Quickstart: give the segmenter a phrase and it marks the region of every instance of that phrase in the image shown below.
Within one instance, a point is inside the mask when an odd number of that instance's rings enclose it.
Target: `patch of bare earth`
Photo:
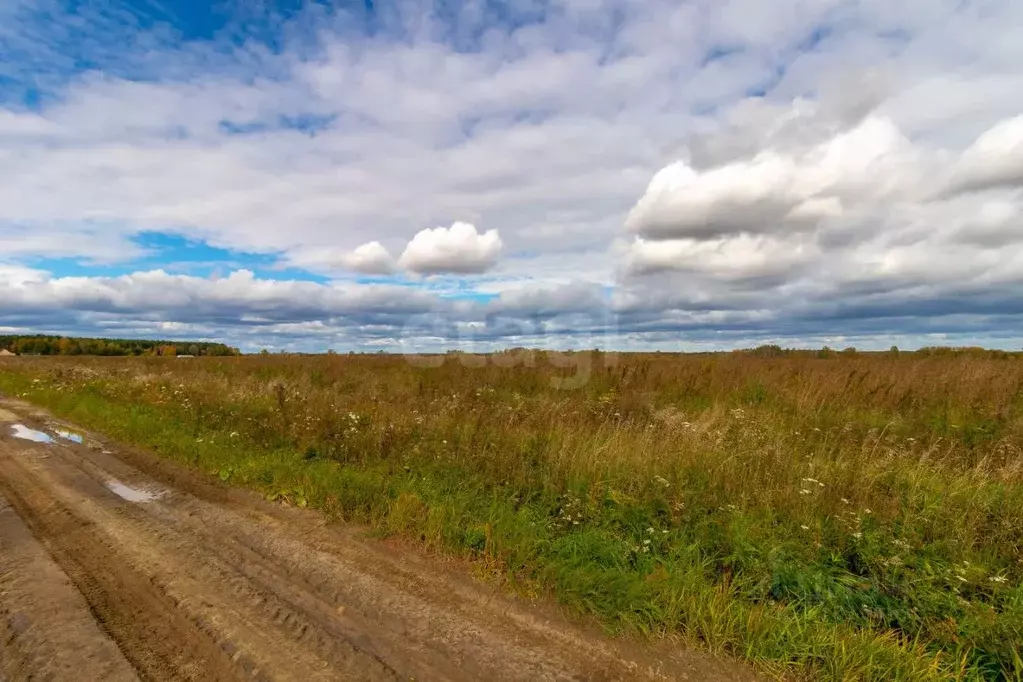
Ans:
[[[570,624],[552,609],[530,606],[472,581],[463,570],[365,539],[356,529],[327,524],[315,513],[272,505],[247,492],[215,485],[193,472],[141,451],[104,443],[101,436],[85,433],[85,445],[57,439],[51,444],[14,439],[13,422],[53,433],[55,424],[45,413],[13,400],[0,400],[0,678],[98,679],[437,680],[718,680],[753,679],[746,668],[683,649],[614,641]]]

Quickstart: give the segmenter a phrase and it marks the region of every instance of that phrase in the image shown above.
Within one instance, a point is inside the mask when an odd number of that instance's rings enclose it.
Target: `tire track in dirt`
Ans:
[[[12,679],[22,679],[33,675],[42,678],[67,679],[73,676],[84,679],[126,682],[138,679],[133,668],[125,659],[115,643],[97,626],[85,600],[5,499],[0,495],[0,671],[7,670]]]
[[[754,679],[745,668],[673,647],[637,647],[580,630],[549,610],[527,607],[426,560],[395,552],[362,538],[353,529],[326,525],[316,513],[272,505],[247,492],[223,487],[143,451],[108,445],[99,437],[86,433],[86,446],[68,443],[32,444],[11,439],[7,422],[15,419],[38,426],[51,422],[43,412],[16,401],[0,399],[0,491],[77,587],[108,639],[86,617],[79,602],[77,622],[85,641],[115,641],[138,675],[146,679],[385,680],[529,680]],[[0,658],[0,679],[13,668]],[[0,591],[0,615],[10,599]],[[124,499],[111,491],[115,481],[121,488]],[[4,563],[0,560],[0,586],[5,582]]]
[[[207,637],[203,637],[169,598],[144,575],[130,569],[127,561],[94,524],[82,518],[52,498],[48,490],[37,484],[15,461],[3,457],[0,461],[0,489],[36,535],[44,539],[52,555],[86,600],[92,612],[142,678],[156,680],[237,679],[228,660]]]
[[[379,661],[336,639],[318,652],[314,641],[303,637],[309,624],[271,592],[262,592],[217,556],[208,554],[191,539],[168,524],[153,524],[144,512],[144,506],[123,501],[61,460],[70,447],[54,453],[42,465],[32,459],[0,461],[0,477],[20,488],[42,493],[61,516],[73,518],[79,528],[46,527],[49,513],[29,503],[22,513],[32,520],[42,517],[39,530],[44,537],[63,536],[85,556],[104,553],[91,548],[104,547],[107,559],[80,572],[75,564],[81,558],[54,554],[74,580],[131,661],[150,679],[166,679],[171,672],[181,679],[223,679],[254,678],[333,680],[340,671],[346,679],[393,680],[395,674]],[[101,582],[100,589],[94,589],[92,581]]]

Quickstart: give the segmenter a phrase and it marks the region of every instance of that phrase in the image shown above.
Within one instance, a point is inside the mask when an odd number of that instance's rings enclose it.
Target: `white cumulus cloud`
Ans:
[[[816,144],[792,143],[790,149],[774,147],[745,158],[701,171],[681,162],[669,165],[655,176],[625,222],[635,238],[625,252],[625,271],[636,276],[673,270],[699,278],[716,278],[721,282],[768,282],[772,285],[835,290],[870,279],[873,286],[908,289],[916,283],[932,284],[954,276],[958,283],[1002,275],[1000,264],[1013,261],[1023,242],[1023,196],[1018,187],[1023,181],[1023,116],[999,121],[959,151],[910,140],[887,118],[872,115]]]
[[[416,234],[406,247],[399,260],[399,264],[407,270],[421,274],[453,273],[458,274],[478,274],[491,269],[496,263],[503,247],[498,231],[494,228],[480,234],[474,225],[463,222],[455,222],[451,226],[423,230]]]
[[[394,260],[388,251],[377,241],[372,241],[358,247],[350,253],[345,255],[343,259],[344,264],[350,269],[365,274],[388,274],[394,270]]]
[[[890,120],[870,116],[855,127],[801,153],[770,149],[762,151],[752,158],[703,171],[696,170],[684,162],[671,164],[655,175],[646,191],[627,218],[627,229],[647,239],[714,239],[730,235],[777,232],[800,226],[812,226],[820,219],[842,215],[849,204],[877,201],[891,191],[895,177],[901,177],[904,185],[911,151],[909,144]]]
[[[1023,187],[1023,115],[1000,122],[983,134],[964,153],[953,174],[951,188],[953,192],[973,191],[996,188],[1016,188]]]

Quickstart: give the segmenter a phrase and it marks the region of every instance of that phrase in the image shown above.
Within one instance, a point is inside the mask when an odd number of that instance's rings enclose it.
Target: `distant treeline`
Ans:
[[[1023,351],[1009,351],[970,346],[956,347],[932,346],[910,351],[901,351],[896,345],[885,351],[863,351],[850,347],[838,350],[825,346],[820,349],[793,349],[783,348],[777,345],[763,345],[755,348],[732,351],[733,353],[763,357],[800,357],[815,356],[819,358],[844,357],[851,357],[862,354],[867,355],[885,355],[896,356],[903,354],[919,357],[946,357],[1007,358],[1023,357]]]
[[[182,355],[205,356],[224,356],[241,355],[238,349],[219,343],[192,341],[173,341],[68,337],[41,335],[33,336],[9,335],[0,337],[0,348],[17,354],[45,355],[152,356],[171,356]]]

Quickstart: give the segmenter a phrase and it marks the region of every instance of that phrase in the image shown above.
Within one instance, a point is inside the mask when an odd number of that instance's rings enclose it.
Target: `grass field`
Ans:
[[[573,610],[599,618],[610,630],[674,635],[684,642],[748,659],[768,674],[826,679],[1023,679],[1023,358],[892,353],[763,358],[745,354],[696,355],[509,354],[418,359],[382,356],[199,358],[11,358],[0,362],[0,388],[116,438],[144,446],[285,503],[305,505],[446,551],[470,555],[518,590],[552,596]]]

